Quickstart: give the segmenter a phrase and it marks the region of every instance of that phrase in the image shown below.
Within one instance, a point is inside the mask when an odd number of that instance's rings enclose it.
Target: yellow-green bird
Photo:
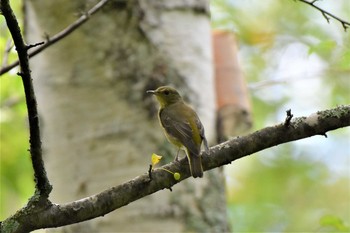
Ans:
[[[176,89],[167,86],[163,86],[153,90],[146,91],[147,93],[151,93],[155,95],[160,105],[158,115],[160,123],[169,142],[170,142],[180,149],[185,150],[189,162],[191,174],[194,178],[203,176],[203,171],[200,153],[202,141],[204,145],[207,153],[209,151],[208,144],[204,132],[204,128],[195,111],[185,103]],[[178,160],[178,152],[175,160]]]

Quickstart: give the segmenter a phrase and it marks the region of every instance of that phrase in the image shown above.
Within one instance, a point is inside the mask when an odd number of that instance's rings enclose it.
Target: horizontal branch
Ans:
[[[70,203],[61,205],[57,205],[47,202],[47,205],[27,212],[25,208],[19,211],[13,216],[3,222],[1,230],[6,226],[16,221],[18,227],[15,231],[20,232],[43,228],[56,227],[80,222],[106,215],[108,213],[141,198],[163,189],[169,189],[177,183],[182,181],[190,176],[189,166],[187,164],[187,159],[184,158],[178,162],[174,162],[157,169],[152,172],[152,181],[147,173],[139,176],[125,183],[109,189],[95,195]],[[230,163],[235,160],[276,145],[317,135],[321,135],[325,136],[328,131],[350,126],[350,105],[347,105],[328,110],[316,112],[307,117],[294,118],[286,124],[284,121],[277,125],[265,128],[248,135],[229,140],[225,142],[210,148],[210,154],[202,154],[203,158],[202,160],[204,170],[209,170]],[[180,173],[182,178],[178,181],[175,181],[172,175],[161,169],[163,168]],[[144,171],[148,170],[147,164]]]

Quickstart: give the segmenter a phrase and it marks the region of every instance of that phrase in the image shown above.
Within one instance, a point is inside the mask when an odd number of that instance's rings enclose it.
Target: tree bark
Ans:
[[[43,146],[48,175],[54,189],[49,200],[58,203],[65,203],[80,199],[121,183],[147,171],[152,152],[168,156],[172,159],[177,151],[165,139],[156,119],[156,105],[150,96],[146,96],[145,91],[163,84],[169,84],[178,88],[197,110],[204,125],[208,139],[214,139],[215,102],[213,87],[213,78],[210,25],[207,1],[168,1],[112,1],[77,31],[43,53],[32,59],[31,66],[38,98],[39,111],[43,133]],[[101,218],[70,226],[53,230],[59,232],[133,232],[137,231],[150,232],[180,232],[184,231],[205,232],[227,232],[226,205],[223,176],[219,169],[205,174],[205,178],[200,180],[190,179],[175,187],[173,192],[162,191],[131,204]],[[77,15],[90,7],[86,1],[42,1],[26,1],[26,23],[27,41],[31,43],[41,41],[44,35],[52,35],[74,21]]]

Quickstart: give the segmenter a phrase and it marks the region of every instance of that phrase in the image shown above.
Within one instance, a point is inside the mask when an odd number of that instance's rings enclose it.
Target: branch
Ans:
[[[167,164],[161,168],[155,169],[152,173],[151,180],[145,164],[145,173],[127,182],[94,195],[74,202],[61,205],[53,205],[49,203],[45,208],[35,209],[28,212],[25,208],[19,211],[13,216],[5,220],[0,229],[1,231],[15,221],[17,224],[16,228],[11,232],[17,232],[30,231],[35,229],[55,227],[76,223],[99,217],[141,198],[163,189],[171,189],[176,183],[188,178],[190,174],[188,163],[186,157],[178,162]],[[248,135],[229,140],[225,142],[210,148],[210,155],[202,153],[202,157],[203,168],[205,171],[219,167],[238,159],[268,148],[284,143],[317,135],[325,135],[328,131],[350,126],[350,105],[347,105],[328,110],[316,112],[307,117],[292,118],[286,127],[283,122],[277,125],[265,128]],[[175,171],[181,174],[181,180],[175,181],[172,175],[161,169],[166,169],[171,171]]]
[[[29,52],[29,58],[30,58],[36,55],[52,45],[64,38],[70,34],[85,23],[88,19],[105,5],[109,0],[102,0],[99,2],[93,7],[73,23],[55,35],[50,38],[51,37],[46,37],[46,42],[42,45],[34,49]],[[0,69],[0,76],[5,73],[9,71],[13,68],[19,65],[20,60],[18,60],[7,66]]]
[[[347,31],[347,29],[350,25],[350,23],[344,20],[343,20],[329,12],[313,4],[319,0],[312,0],[311,2],[304,0],[297,0],[299,1],[309,5],[313,7],[322,13],[323,17],[327,20],[328,24],[330,21],[330,17],[340,22],[344,29],[344,31]]]
[[[18,54],[21,70],[21,72],[17,74],[21,76],[24,88],[26,102],[28,114],[30,135],[30,151],[36,186],[36,193],[41,197],[47,199],[52,188],[47,177],[42,158],[42,153],[40,133],[38,115],[36,98],[34,92],[29,64],[28,53],[27,55],[28,46],[24,43],[18,23],[16,18],[11,8],[8,0],[1,0],[0,9],[5,18],[8,27],[11,34]]]

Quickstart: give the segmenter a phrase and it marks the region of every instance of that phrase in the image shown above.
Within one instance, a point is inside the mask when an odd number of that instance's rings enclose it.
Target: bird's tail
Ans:
[[[189,163],[191,174],[194,178],[201,177],[203,177],[203,171],[201,159],[201,156],[196,154],[193,154],[190,152],[187,157],[188,157]]]

